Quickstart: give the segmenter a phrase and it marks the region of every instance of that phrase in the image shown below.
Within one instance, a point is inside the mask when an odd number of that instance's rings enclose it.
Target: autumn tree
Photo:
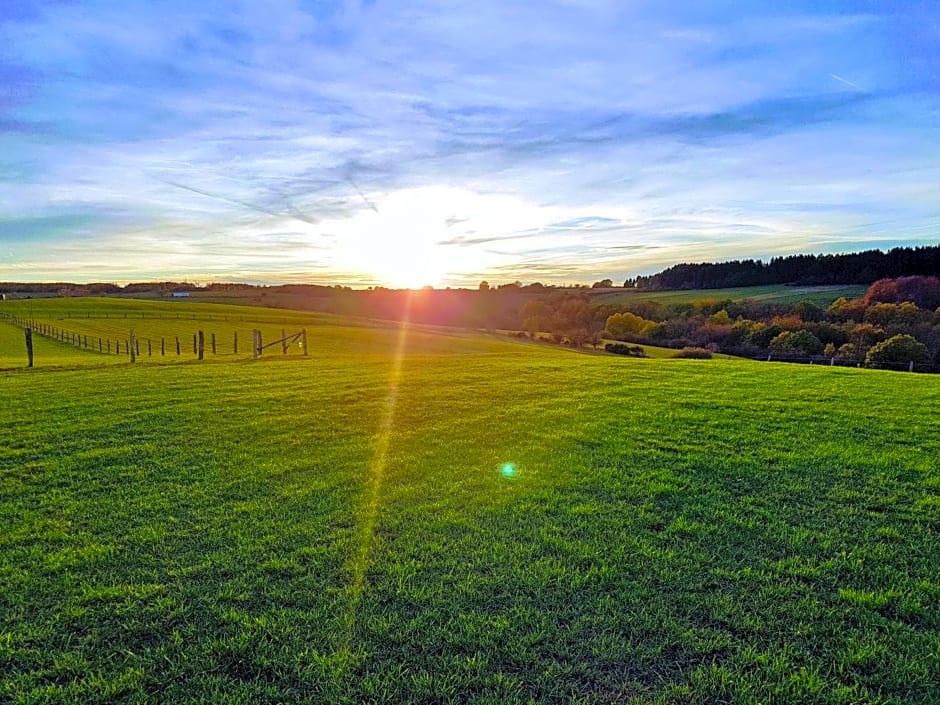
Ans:
[[[892,337],[873,346],[868,352],[865,359],[866,366],[875,368],[884,367],[894,367],[912,362],[917,363],[927,362],[929,358],[926,346],[910,335],[902,334]]]

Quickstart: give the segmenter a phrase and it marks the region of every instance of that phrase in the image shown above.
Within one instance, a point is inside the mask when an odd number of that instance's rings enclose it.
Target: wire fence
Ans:
[[[908,361],[890,362],[881,362],[869,365],[862,361],[835,357],[815,356],[793,356],[776,353],[770,353],[766,355],[741,355],[737,354],[734,356],[757,361],[787,363],[836,367],[866,368],[921,373],[940,373],[940,365],[929,362]]]
[[[284,356],[297,347],[304,356],[308,355],[306,328],[290,333],[283,329],[273,341],[263,344],[262,330],[245,331],[231,330],[221,333],[196,330],[182,334],[158,335],[148,334],[138,336],[133,329],[124,330],[122,325],[104,327],[107,329],[91,332],[60,326],[48,321],[31,319],[0,312],[0,319],[26,331],[26,344],[30,367],[34,366],[32,336],[40,336],[96,354],[128,357],[132,363],[138,358],[171,357],[204,359],[208,356],[259,358],[268,347],[279,346]],[[214,317],[219,323],[224,319]],[[269,319],[262,323],[271,324]],[[90,317],[101,319],[108,317]]]

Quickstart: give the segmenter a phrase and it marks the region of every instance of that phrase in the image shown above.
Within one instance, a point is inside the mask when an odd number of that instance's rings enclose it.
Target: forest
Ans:
[[[916,275],[936,275],[940,270],[940,246],[898,247],[887,251],[875,250],[844,254],[804,254],[776,257],[765,263],[760,260],[748,259],[717,263],[678,264],[652,275],[627,278],[623,287],[656,290],[708,289],[777,284],[819,285],[824,284],[868,284],[879,279]]]

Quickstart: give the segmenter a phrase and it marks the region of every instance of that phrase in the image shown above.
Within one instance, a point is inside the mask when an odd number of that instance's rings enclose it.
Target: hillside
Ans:
[[[354,325],[337,318],[310,320],[310,356],[291,354],[208,364],[145,364],[1,373],[0,445],[0,700],[13,702],[668,703],[710,702],[933,703],[938,679],[940,524],[940,414],[940,387],[933,376],[728,360],[690,361],[571,354],[560,348],[437,331]]]

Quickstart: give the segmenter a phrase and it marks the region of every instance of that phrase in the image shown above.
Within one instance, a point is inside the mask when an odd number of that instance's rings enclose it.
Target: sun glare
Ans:
[[[479,271],[493,260],[477,249],[454,244],[461,239],[474,236],[473,225],[501,210],[502,203],[491,203],[489,198],[466,190],[439,186],[431,186],[397,191],[375,201],[375,209],[363,212],[356,218],[348,237],[344,237],[344,265],[373,278],[378,284],[398,288],[419,288],[426,285],[439,286],[472,272]]]

